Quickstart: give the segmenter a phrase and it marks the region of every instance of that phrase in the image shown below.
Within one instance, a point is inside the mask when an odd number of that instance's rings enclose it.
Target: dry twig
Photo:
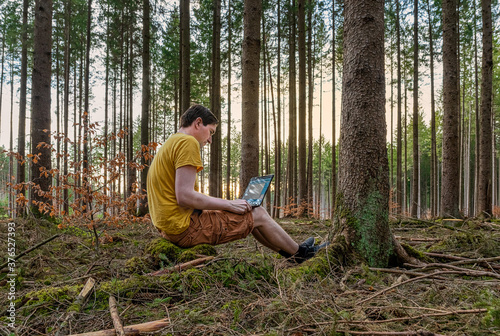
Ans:
[[[109,308],[113,323],[116,333],[117,336],[125,336],[125,332],[121,321],[118,313],[117,304],[115,299],[112,295],[109,298]]]

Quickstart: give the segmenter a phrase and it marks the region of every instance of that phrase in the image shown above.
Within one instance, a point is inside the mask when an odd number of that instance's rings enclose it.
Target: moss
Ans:
[[[138,274],[147,273],[150,269],[149,265],[146,259],[141,257],[134,257],[130,259],[128,259],[125,263],[125,271],[128,273]]]
[[[159,263],[160,259],[160,255],[162,255],[172,262],[176,261],[183,250],[172,243],[163,238],[157,238],[150,243],[146,248],[146,253],[152,256],[155,262]]]
[[[434,261],[433,260],[425,255],[422,251],[420,251],[409,245],[404,243],[401,244],[401,245],[410,256],[422,261],[429,262],[429,263]]]
[[[47,287],[40,290],[31,292],[26,294],[26,297],[31,299],[30,301],[31,303],[52,302],[61,302],[65,300],[73,300],[79,293],[83,287],[83,285],[78,285],[58,287]]]
[[[185,262],[193,260],[199,258],[199,255],[211,256],[215,256],[217,253],[214,247],[210,245],[204,244],[200,245],[198,245],[188,249],[183,250],[179,256],[178,257],[177,261],[180,262]]]
[[[387,266],[393,250],[392,241],[389,237],[390,232],[388,218],[388,208],[381,206],[384,199],[378,190],[373,190],[367,197],[359,201],[356,211],[352,212],[344,203],[344,197],[340,192],[337,196],[336,205],[336,212],[338,217],[335,229],[337,234],[343,231],[347,230],[349,242],[356,253],[370,265],[376,267],[383,267]]]
[[[449,236],[439,243],[432,246],[428,251],[472,251],[484,257],[494,257],[500,255],[500,246],[493,235],[475,231],[473,232],[460,232]]]

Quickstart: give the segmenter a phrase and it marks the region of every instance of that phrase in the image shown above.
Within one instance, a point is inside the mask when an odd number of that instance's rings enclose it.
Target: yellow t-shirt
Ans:
[[[193,136],[180,133],[176,133],[169,137],[169,139],[162,145],[152,161],[147,178],[147,189],[149,209],[150,215],[154,225],[162,231],[168,234],[179,234],[186,230],[190,222],[190,216],[194,209],[183,207],[178,205],[175,192],[175,177],[177,169],[184,166],[192,166],[196,167],[198,172],[203,169],[200,152],[200,146],[197,140]],[[195,190],[198,191],[198,186],[195,182]]]

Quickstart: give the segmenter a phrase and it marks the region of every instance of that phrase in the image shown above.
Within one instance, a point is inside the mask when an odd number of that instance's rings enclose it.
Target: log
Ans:
[[[164,319],[135,325],[125,326],[124,331],[126,336],[135,335],[140,335],[146,333],[155,332],[170,325],[170,320],[167,318]],[[107,329],[109,330],[104,330],[85,333],[79,334],[74,334],[69,336],[117,336],[115,329]]]
[[[121,321],[118,313],[117,304],[115,299],[112,295],[109,298],[109,308],[113,323],[116,333],[116,335],[121,336],[125,336],[125,332]]]
[[[72,310],[65,313],[66,317],[57,330],[54,336],[60,336],[62,331],[71,320],[76,313],[75,309],[80,310],[85,304],[89,296],[93,290],[95,285],[95,281],[93,278],[89,278],[85,284],[81,291],[74,301],[72,305]]]
[[[177,265],[173,267],[146,274],[146,275],[153,276],[158,276],[171,273],[176,271],[179,272],[183,270],[191,268],[202,264],[215,258],[213,256],[209,256],[207,257],[201,258]]]

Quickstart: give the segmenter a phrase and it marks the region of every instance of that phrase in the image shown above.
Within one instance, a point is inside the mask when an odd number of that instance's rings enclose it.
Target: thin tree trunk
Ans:
[[[397,156],[397,160],[396,203],[398,204],[397,213],[400,214],[404,208],[403,188],[402,159],[402,125],[401,120],[402,116],[401,103],[402,93],[401,86],[402,82],[401,71],[401,40],[400,17],[400,2],[396,0],[396,23],[397,45]]]
[[[244,31],[242,61],[242,153],[241,151],[242,160],[241,164],[242,172],[240,178],[240,187],[241,193],[246,187],[251,177],[257,175],[259,168],[258,164],[259,160],[259,92],[260,42],[260,25],[262,5],[260,0],[247,0],[244,4]]]
[[[306,166],[307,162],[306,153],[306,90],[306,64],[305,19],[305,0],[298,0],[298,39],[299,61],[299,94],[298,98],[299,102],[298,115],[298,180],[299,184],[298,187],[299,191],[298,195],[299,215],[302,215],[302,211],[307,210],[307,177]]]
[[[419,183],[419,150],[418,121],[419,117],[418,112],[418,0],[414,0],[414,35],[413,76],[413,160],[412,193],[411,216],[415,218],[417,217]]]
[[[18,131],[18,153],[19,155],[17,165],[17,177],[16,182],[20,188],[18,192],[21,196],[25,197],[25,186],[23,185],[26,181],[26,173],[25,175],[26,168],[24,162],[25,158],[26,138],[26,117],[27,95],[27,75],[28,53],[27,48],[28,40],[27,42],[28,30],[28,20],[29,0],[23,0],[23,12],[22,35],[21,67],[19,112]],[[21,202],[17,204],[17,216],[25,216],[25,204]],[[2,72],[2,82],[3,80],[3,70]],[[0,90],[0,96],[1,94],[1,88]]]
[[[443,120],[443,160],[441,194],[441,214],[444,216],[459,217],[459,195],[460,191],[459,168],[459,140],[458,125],[459,111],[458,100],[459,96],[458,87],[457,41],[458,37],[457,32],[457,4],[456,0],[443,0],[443,109],[444,113]]]
[[[228,14],[227,18],[228,22],[228,92],[227,96],[228,102],[227,101],[228,109],[227,136],[227,151],[226,180],[226,198],[231,199],[231,162],[231,129],[232,125],[231,120],[231,110],[232,70],[232,17],[231,0],[228,0]]]
[[[149,126],[151,100],[150,77],[150,5],[149,0],[143,0],[143,50],[142,59],[143,65],[142,88],[142,99],[141,122],[141,142],[142,150],[140,151],[141,155],[141,170],[140,193],[143,197],[140,201],[138,214],[142,216],[147,213],[147,200],[146,195],[147,181],[147,177],[150,160],[149,159]]]
[[[482,0],[482,46],[482,69],[480,119],[479,148],[479,170],[478,193],[478,202],[476,212],[477,215],[483,215],[487,217],[492,217],[492,121],[492,99],[493,55],[492,22],[491,0]]]
[[[334,213],[336,206],[337,180],[336,157],[336,78],[335,74],[336,68],[336,45],[335,41],[336,35],[336,26],[335,22],[336,18],[335,11],[335,0],[333,0],[332,3],[332,65],[332,173],[332,180],[331,182],[332,186],[331,191],[331,202],[328,203],[331,204],[331,210],[330,215],[332,219],[334,217]]]
[[[32,93],[32,112],[31,127],[32,143],[31,153],[38,156],[37,161],[33,160],[31,165],[33,186],[31,197],[34,206],[33,211],[38,214],[37,206],[41,203],[49,203],[51,198],[50,192],[52,176],[43,172],[51,170],[51,147],[50,149],[51,117],[50,103],[51,97],[51,58],[52,36],[52,0],[37,0],[35,6],[34,49],[34,63],[32,79],[33,84]]]
[[[308,86],[308,139],[307,143],[308,145],[307,174],[307,200],[306,215],[310,216],[314,214],[313,189],[314,189],[313,180],[313,129],[312,125],[313,121],[313,98],[314,92],[313,63],[313,58],[312,47],[313,43],[312,38],[312,20],[313,4],[311,0],[309,0],[308,3],[307,19],[308,31],[307,52]]]
[[[430,0],[428,3],[429,35],[430,64],[431,98],[431,198],[431,217],[435,217],[437,214],[437,159],[436,136],[435,100],[434,85],[434,53],[433,38],[432,25],[431,21],[432,17],[430,4]]]
[[[221,120],[221,80],[220,59],[221,61],[220,50],[221,28],[221,0],[215,0],[213,3],[213,24],[212,47],[212,77],[210,101],[211,110],[218,119]],[[222,171],[222,142],[221,131],[215,133],[212,139],[210,154],[211,155],[210,162],[209,193],[211,196],[220,197],[222,196],[222,185],[221,181]]]
[[[180,112],[181,114],[189,108],[190,104],[190,91],[191,87],[190,80],[190,0],[180,0],[180,33],[181,37],[180,60],[180,71],[181,75],[180,84]]]

